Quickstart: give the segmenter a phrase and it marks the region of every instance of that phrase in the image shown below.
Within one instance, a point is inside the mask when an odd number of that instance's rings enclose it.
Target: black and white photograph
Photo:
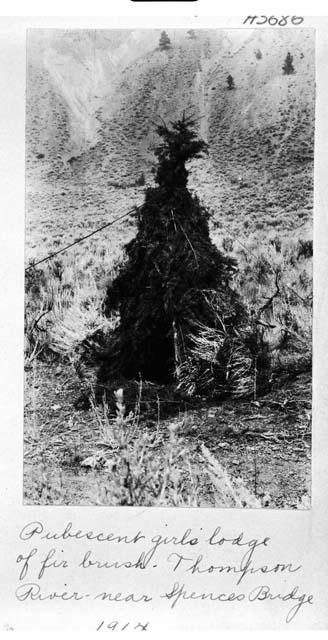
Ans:
[[[315,105],[315,30],[311,28],[86,29],[30,28],[26,40],[25,212],[25,383],[23,504],[27,505],[167,507],[302,510],[311,509],[312,299]]]

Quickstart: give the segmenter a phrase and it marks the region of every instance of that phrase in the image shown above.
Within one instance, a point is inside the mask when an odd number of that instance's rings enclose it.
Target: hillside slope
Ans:
[[[173,46],[167,52],[158,49],[159,31],[30,31],[28,46],[26,141],[28,243],[32,245],[32,230],[46,222],[52,234],[52,219],[64,217],[71,227],[81,216],[92,225],[91,218],[100,222],[142,201],[144,191],[135,184],[144,173],[147,185],[153,182],[155,126],[162,119],[170,121],[187,109],[198,118],[200,135],[210,144],[208,156],[191,167],[190,185],[214,212],[214,225],[222,222],[242,234],[272,228],[286,232],[311,219],[312,209],[315,81],[314,76],[314,34],[312,30],[285,29],[196,31],[196,39],[190,38],[185,30],[168,31]],[[282,67],[288,51],[294,56],[295,75],[283,75]],[[228,91],[226,79],[229,73],[234,77],[235,89]]]

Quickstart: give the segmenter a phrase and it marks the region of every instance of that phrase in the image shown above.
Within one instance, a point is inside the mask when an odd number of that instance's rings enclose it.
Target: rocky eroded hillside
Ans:
[[[214,227],[221,222],[241,234],[273,228],[287,233],[312,219],[315,81],[314,66],[314,33],[310,30],[271,29],[263,31],[251,30],[196,31],[192,38],[185,30],[168,31],[172,46],[164,52],[158,47],[160,32],[155,30],[93,31],[30,31],[28,41],[26,143],[27,181],[27,242],[34,257],[40,241],[60,244],[66,229],[97,226],[143,200],[144,186],[153,182],[155,127],[161,119],[172,120],[186,110],[198,119],[200,134],[209,144],[208,156],[191,167],[190,185],[214,214]],[[288,50],[293,57],[294,74],[286,75],[282,69]],[[235,89],[228,90],[227,75],[232,75]]]

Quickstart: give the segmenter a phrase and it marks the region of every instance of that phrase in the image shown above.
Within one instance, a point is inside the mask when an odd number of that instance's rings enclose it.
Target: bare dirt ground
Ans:
[[[310,508],[311,441],[311,374],[303,374],[294,380],[286,382],[284,386],[254,401],[225,401],[214,406],[204,405],[197,409],[187,409],[184,413],[165,420],[146,420],[140,424],[141,428],[158,430],[160,446],[166,442],[168,424],[179,420],[180,432],[194,465],[201,477],[201,463],[200,448],[203,443],[231,476],[241,478],[248,489],[262,501],[263,506],[271,508]],[[35,361],[32,367],[26,372],[25,449],[24,483],[26,504],[45,502],[59,504],[86,505],[99,504],[99,487],[105,477],[104,470],[86,470],[80,463],[87,457],[101,451],[101,435],[92,410],[73,408],[80,392],[78,383],[67,367]],[[209,488],[205,480],[200,492],[202,497],[201,506],[213,507]],[[40,478],[42,478],[42,497],[40,493]]]

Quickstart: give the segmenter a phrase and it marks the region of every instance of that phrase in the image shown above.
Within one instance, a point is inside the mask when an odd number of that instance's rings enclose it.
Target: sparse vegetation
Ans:
[[[282,68],[283,70],[284,75],[290,75],[295,73],[295,70],[293,64],[293,57],[290,52],[288,52],[284,63]]]
[[[233,77],[232,77],[230,73],[227,77],[227,88],[230,90],[235,89],[235,85]]]
[[[65,371],[72,389],[67,415],[72,415],[72,402],[82,393],[92,397],[97,384],[97,369],[95,361],[87,362],[86,356],[87,342],[91,339],[91,355],[95,357],[95,332],[100,329],[101,335],[109,337],[117,319],[105,319],[101,311],[103,292],[102,283],[107,272],[110,253],[105,238],[99,238],[94,257],[93,273],[98,273],[97,280],[93,279],[89,270],[85,269],[87,252],[83,248],[76,257],[69,253],[63,256],[61,282],[59,278],[60,269],[53,272],[51,264],[38,269],[35,274],[29,276],[26,298],[26,307],[31,327],[40,314],[39,308],[46,307],[53,298],[53,308],[39,320],[40,332],[35,326],[32,332],[37,342],[27,344],[26,363],[28,377],[38,370],[40,358],[55,371],[52,384],[53,401],[62,405],[66,392]],[[254,235],[247,240],[247,252],[236,243],[233,254],[238,259],[239,271],[233,286],[243,293],[243,300],[249,309],[259,309],[275,291],[274,274],[269,266],[281,269],[281,294],[274,299],[272,308],[268,308],[262,316],[263,322],[269,326],[263,328],[272,361],[272,388],[283,379],[311,370],[311,297],[312,291],[311,258],[303,255],[298,258],[299,244],[296,238],[293,244],[282,236],[272,244],[268,238],[268,245],[259,251],[257,239]],[[110,491],[115,487],[115,500],[122,500],[122,490],[125,496],[123,467],[118,466],[113,477],[100,468],[81,476],[80,463],[61,463],[68,458],[61,456],[53,468],[40,448],[40,454],[33,459],[37,465],[31,479],[34,488],[27,499],[32,501],[59,502],[77,500],[73,495],[75,484],[70,490],[67,483],[72,471],[84,486],[84,498],[89,503],[111,503]],[[100,455],[108,457],[108,449],[97,444],[98,440],[108,442],[113,416],[108,406],[103,410],[95,403],[91,411],[79,411],[74,418],[75,425],[81,423],[80,438],[82,446],[75,451],[74,445],[68,460],[82,460],[89,455]],[[202,485],[205,475],[197,480],[199,461],[192,444],[200,426],[192,410],[184,417],[159,422],[159,449],[163,444],[163,438],[170,423],[174,432],[185,436],[190,430],[191,435],[181,447],[186,448],[194,466],[194,479]],[[129,448],[129,455],[136,455],[134,459],[137,467],[137,452],[142,445],[139,435],[145,431],[147,420],[143,414],[148,404],[141,403],[142,411]],[[153,459],[154,451],[151,445],[157,432],[157,419],[149,428],[142,444],[149,446],[149,459]],[[226,459],[226,453],[208,444],[205,434],[206,420],[199,423],[204,431],[202,440],[210,451],[215,451],[218,464]],[[32,414],[31,430],[41,447],[42,435],[35,434],[36,424]],[[60,424],[70,441],[70,424],[61,418]],[[149,407],[157,416],[158,406],[155,393],[154,399],[150,401]],[[300,293],[308,305],[284,285],[288,282]],[[251,400],[253,396],[254,374],[250,377]],[[217,506],[222,498],[223,484],[217,496]],[[52,436],[45,444],[52,453]],[[279,397],[275,391],[271,399],[277,402]],[[31,442],[29,428],[26,432],[27,442]],[[213,443],[219,444],[223,437],[214,438]],[[42,388],[45,378],[41,373],[40,383]],[[248,482],[247,487],[254,493],[253,485]],[[39,409],[38,414],[41,428],[43,423]],[[142,499],[151,501],[151,493]],[[275,420],[285,415],[279,411]],[[96,433],[102,423],[100,437]],[[41,349],[33,352],[36,343]],[[113,279],[117,272],[113,264]],[[57,368],[62,372],[56,379]],[[89,494],[93,483],[96,489]],[[49,403],[49,392],[44,390]],[[229,436],[224,436],[223,441],[229,441]],[[48,411],[43,400],[41,406]],[[168,458],[163,450],[163,460]],[[205,503],[198,496],[201,506]],[[292,332],[286,337],[286,329]],[[86,431],[83,426],[87,418]],[[98,346],[102,353],[103,344]],[[175,432],[177,423],[181,424]],[[130,468],[134,471],[134,462]],[[230,501],[226,498],[226,507]]]
[[[146,180],[145,181],[145,176],[144,172],[141,172],[140,176],[136,181],[136,185],[140,187],[141,186],[145,186]]]
[[[101,440],[100,445],[94,448],[94,453],[83,460],[80,452],[76,449],[70,453],[70,464],[78,464],[90,472],[98,472],[98,477],[90,498],[90,504],[117,506],[172,506],[195,507],[211,505],[221,507],[254,508],[270,505],[270,495],[258,498],[246,488],[241,478],[230,478],[226,471],[204,445],[197,454],[197,465],[195,465],[195,447],[190,448],[185,439],[186,419],[166,424],[164,433],[158,429],[151,432],[144,429],[141,433],[139,427],[140,405],[127,415],[123,399],[123,389],[115,391],[116,407],[116,417],[112,416],[105,402],[102,407],[93,403],[92,408]],[[51,477],[45,466],[40,464],[38,471],[34,474],[30,497],[40,504],[70,504],[70,493],[64,485],[62,476]],[[207,483],[207,493],[203,492],[205,478]]]
[[[163,51],[166,51],[170,49],[171,47],[171,41],[166,31],[162,31],[161,34],[159,42],[159,49]]]

